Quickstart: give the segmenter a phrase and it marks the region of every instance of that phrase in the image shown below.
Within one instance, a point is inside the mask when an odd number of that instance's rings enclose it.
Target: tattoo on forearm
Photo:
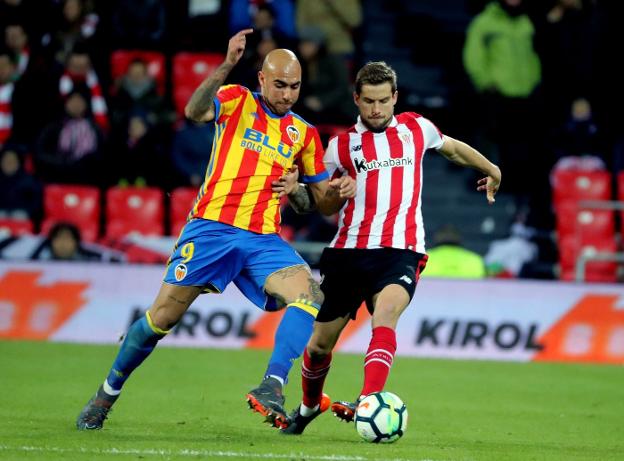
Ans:
[[[315,210],[316,206],[312,195],[306,186],[301,185],[296,191],[288,195],[289,202],[295,211],[300,214],[304,214],[309,213]]]
[[[214,106],[213,99],[218,89],[224,82],[227,76],[232,69],[232,65],[223,63],[195,90],[189,101],[187,106],[190,118],[195,119],[199,118]]]

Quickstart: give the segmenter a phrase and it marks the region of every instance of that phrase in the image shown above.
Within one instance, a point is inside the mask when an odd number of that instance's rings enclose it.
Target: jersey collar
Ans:
[[[292,115],[292,111],[289,110],[288,112],[282,115],[279,115],[272,112],[270,108],[266,105],[260,92],[255,92],[253,93],[256,99],[260,104],[262,108],[268,117],[276,119],[281,119],[290,115]]]

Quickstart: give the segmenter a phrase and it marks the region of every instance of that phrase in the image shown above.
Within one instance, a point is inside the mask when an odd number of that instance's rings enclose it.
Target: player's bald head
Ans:
[[[258,74],[261,91],[264,101],[272,112],[278,115],[283,115],[287,113],[296,102],[299,96],[301,83],[301,66],[296,56],[292,51],[285,49],[275,49],[267,54],[263,63],[262,69]]]
[[[262,68],[262,72],[266,75],[278,76],[283,77],[301,79],[301,66],[297,57],[292,51],[285,49],[275,49],[267,54],[264,60]]]

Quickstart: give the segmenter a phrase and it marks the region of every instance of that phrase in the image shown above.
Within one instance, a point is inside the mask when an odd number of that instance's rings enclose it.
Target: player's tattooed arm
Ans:
[[[193,93],[185,108],[185,113],[186,117],[194,121],[199,122],[203,121],[205,122],[213,120],[215,116],[214,98],[219,87],[222,86],[227,76],[233,67],[233,65],[224,62],[208,77],[207,77]]]
[[[298,214],[304,214],[312,212],[316,209],[314,198],[310,189],[307,185],[298,182],[299,175],[298,166],[295,164],[279,178],[272,182],[272,191],[280,198],[286,195],[291,206]]]
[[[316,204],[313,196],[309,188],[304,184],[299,184],[299,187],[293,192],[288,195],[288,199],[291,206],[298,214],[305,214],[310,213],[316,209]]]
[[[202,122],[208,122],[215,118],[215,113],[214,98],[220,86],[222,85],[232,69],[238,62],[244,53],[246,42],[246,35],[254,31],[252,29],[244,29],[233,36],[228,43],[228,48],[225,60],[213,73],[204,80],[194,92],[185,108],[185,116],[193,121]]]

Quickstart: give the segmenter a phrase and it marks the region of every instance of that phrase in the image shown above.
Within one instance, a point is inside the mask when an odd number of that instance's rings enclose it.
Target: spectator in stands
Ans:
[[[296,23],[299,34],[305,26],[315,26],[321,28],[325,34],[328,53],[341,56],[351,60],[356,53],[356,42],[354,38],[362,22],[362,11],[360,0],[320,0],[316,1],[298,0],[296,11]]]
[[[171,176],[165,166],[163,152],[159,144],[156,140],[156,134],[144,114],[136,113],[129,117],[124,135],[116,138],[113,142],[113,148],[110,157],[107,161],[108,168],[112,174],[113,182],[122,185],[132,184],[139,187],[147,185],[164,187],[168,186],[167,179]]]
[[[348,70],[343,60],[327,53],[325,37],[323,30],[314,26],[307,26],[300,29],[300,41],[298,49],[301,60],[304,81],[307,83],[302,88],[300,99],[301,99],[304,107],[299,109],[300,113],[305,119],[314,124],[336,124],[349,125],[356,115],[349,86]]]
[[[591,103],[585,97],[578,97],[569,106],[567,120],[556,129],[553,138],[553,149],[557,160],[570,156],[574,157],[591,156],[599,158],[607,165],[610,161],[602,134],[594,119]]]
[[[455,278],[462,279],[480,279],[486,276],[485,264],[482,256],[462,246],[461,235],[458,229],[452,225],[445,225],[436,231],[433,238],[435,246],[427,251],[429,258],[427,264],[427,268],[421,276],[425,277]]]
[[[228,10],[226,0],[177,0],[169,5],[172,18],[171,31],[171,36],[175,37],[177,49],[224,52],[219,45],[228,36]]]
[[[98,253],[90,250],[83,247],[81,240],[80,230],[73,224],[64,222],[59,222],[52,227],[49,232],[47,238],[37,250],[33,254],[31,259],[38,260],[73,261],[100,261],[102,256]]]
[[[57,100],[54,96],[54,87],[53,79],[50,79],[50,71],[42,55],[31,50],[29,35],[20,23],[9,23],[6,27],[4,37],[6,46],[10,53],[15,66],[13,78],[14,87],[10,105],[2,107],[2,100],[8,96],[8,92],[0,96],[0,112],[10,109],[13,116],[11,131],[11,138],[13,142],[30,146],[41,130],[50,120],[51,115],[54,111],[54,104]],[[33,112],[32,108],[37,106],[38,110]],[[4,124],[0,123],[0,133]]]
[[[126,72],[116,83],[114,93],[111,99],[111,114],[113,130],[120,128],[125,131],[128,125],[130,115],[134,113],[144,113],[150,125],[158,125],[164,119],[164,102],[162,96],[158,95],[155,79],[149,75],[147,63],[140,58],[136,58],[130,63]]]
[[[52,182],[89,184],[100,184],[103,178],[100,169],[100,156],[102,151],[103,135],[89,112],[87,98],[82,92],[75,90],[69,94],[65,103],[65,114],[62,120],[50,123],[43,131],[37,143],[36,158],[37,172],[44,180]]]
[[[61,7],[60,17],[53,26],[51,32],[44,36],[42,40],[53,60],[56,64],[62,68],[68,60],[70,55],[78,44],[85,48],[85,53],[90,52],[94,52],[97,47],[95,42],[97,29],[99,22],[99,16],[93,11],[90,0],[63,0]]]
[[[587,94],[592,63],[590,46],[591,42],[588,38],[590,29],[591,11],[581,0],[555,0],[553,5],[542,15],[538,16],[535,22],[536,32],[536,48],[541,57],[542,67],[542,84],[545,101],[544,106],[554,124],[558,125],[564,122],[567,114],[567,109],[577,95],[583,93]]]
[[[18,149],[11,146],[6,146],[0,153],[0,216],[16,218],[26,218],[36,221],[40,219],[42,206],[42,187],[38,180],[32,175],[26,172],[23,167],[23,158],[22,153]]]
[[[130,49],[134,48],[143,49],[161,49],[165,41],[167,21],[164,3],[160,0],[117,0],[113,8],[112,19],[112,27],[113,45],[118,48]]]
[[[255,1],[243,0],[232,0],[230,4],[230,32],[235,33],[240,30],[253,27],[254,32],[248,39],[248,46],[253,49],[260,41],[269,39],[274,40],[279,48],[293,48],[296,43],[296,33],[295,26],[294,5],[292,0],[274,0],[259,4]]]
[[[540,117],[537,92],[541,78],[541,63],[533,45],[535,31],[533,23],[526,13],[525,0],[496,0],[489,3],[484,10],[473,19],[468,27],[463,53],[464,67],[477,92],[478,102],[476,109],[481,111],[476,117],[483,128],[482,138],[479,142],[481,148],[499,158],[503,170],[507,172],[506,190],[516,195],[518,205],[526,206],[532,199],[526,186],[526,177],[546,178],[549,170],[549,164],[544,162],[542,126],[544,122]]]
[[[178,185],[199,187],[204,179],[200,172],[205,172],[209,159],[209,155],[207,155],[207,147],[212,145],[215,129],[214,124],[204,124],[194,122],[185,118],[175,132],[172,145],[171,158],[174,167],[179,176]]]
[[[8,141],[11,136],[13,127],[13,96],[15,85],[13,80],[15,75],[16,67],[13,55],[7,48],[0,49],[0,149]]]
[[[95,121],[102,131],[106,133],[109,127],[108,114],[108,110],[101,86],[98,77],[91,64],[90,56],[82,46],[77,46],[69,55],[65,69],[59,81],[59,92],[61,97],[65,98],[76,88],[80,89],[88,94],[88,101]]]
[[[5,44],[12,52],[17,63],[16,72],[14,79],[17,80],[24,74],[29,64],[30,58],[30,49],[28,41],[28,36],[21,24],[8,24],[4,30],[5,38]]]
[[[53,2],[49,1],[33,0],[0,0],[0,31],[3,31],[10,24],[22,24],[31,34],[35,34],[37,41],[44,31],[49,27],[48,23],[53,9]]]

